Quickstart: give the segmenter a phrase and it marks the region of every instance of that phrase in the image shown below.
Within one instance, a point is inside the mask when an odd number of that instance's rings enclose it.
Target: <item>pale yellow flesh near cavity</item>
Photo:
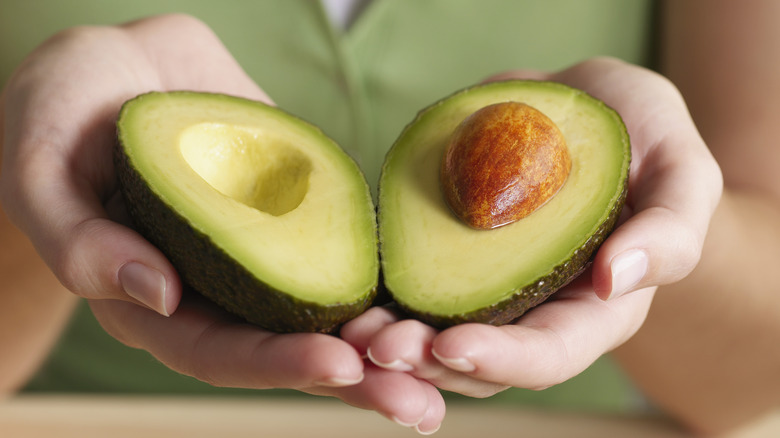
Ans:
[[[496,84],[485,89],[458,94],[426,112],[407,129],[390,152],[380,182],[380,231],[385,283],[397,299],[415,310],[437,315],[457,314],[483,308],[509,298],[517,289],[552,271],[554,267],[569,259],[608,216],[628,164],[622,162],[627,144],[612,113],[603,111],[600,103],[570,90],[511,86]],[[482,107],[503,101],[519,101],[535,107],[553,120],[564,134],[572,159],[572,170],[561,191],[543,207],[518,222],[493,230],[475,230],[458,220],[449,210],[441,194],[439,182],[439,168],[449,135],[465,117]]]
[[[135,111],[124,122],[133,129],[126,129],[125,147],[134,167],[143,171],[143,176],[154,192],[198,230],[210,236],[212,242],[270,286],[311,302],[326,304],[352,301],[364,295],[376,281],[376,244],[373,240],[375,224],[369,193],[358,169],[334,143],[312,127],[286,115],[281,116],[265,107],[216,98],[207,100],[194,96],[174,99],[158,96],[145,102],[143,111]],[[192,100],[183,105],[182,98]]]

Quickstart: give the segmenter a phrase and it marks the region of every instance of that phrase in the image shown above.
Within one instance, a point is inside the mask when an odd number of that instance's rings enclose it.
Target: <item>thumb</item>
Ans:
[[[69,289],[80,296],[93,299],[117,299],[143,305],[165,316],[171,315],[176,309],[181,297],[181,286],[179,278],[175,270],[163,254],[136,232],[126,226],[103,217],[92,217],[74,226],[69,234],[69,238],[52,255],[59,260],[55,272]]]
[[[699,230],[682,220],[679,213],[663,208],[651,208],[633,216],[619,227],[600,248],[593,262],[593,285],[595,293],[602,299],[615,299],[627,293],[644,287],[661,285],[671,283],[681,279],[693,270],[700,257],[702,242]]]
[[[181,282],[174,268],[160,251],[131,228],[113,220],[89,183],[77,183],[79,178],[65,171],[68,166],[56,166],[46,160],[35,159],[3,174],[3,203],[9,216],[28,236],[41,256],[62,284],[76,295],[90,299],[117,299],[140,304],[166,316],[175,311],[181,297]],[[121,205],[118,193],[106,204],[113,210],[121,211],[117,206]]]

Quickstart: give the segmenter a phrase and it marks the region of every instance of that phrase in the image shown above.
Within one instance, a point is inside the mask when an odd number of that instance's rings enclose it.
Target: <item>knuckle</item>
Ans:
[[[224,386],[214,373],[215,371],[214,362],[210,360],[213,356],[205,352],[214,352],[214,345],[220,342],[220,333],[224,327],[221,322],[216,321],[202,328],[200,333],[193,340],[186,351],[186,354],[178,355],[173,355],[170,359],[169,366],[181,373],[195,378],[210,385],[215,387]]]
[[[76,259],[75,252],[72,248],[68,250],[56,251],[51,257],[51,267],[53,272],[64,287],[73,293],[80,296],[85,296],[84,292],[83,281],[84,276],[80,265]]]
[[[71,228],[61,242],[54,243],[50,253],[52,269],[59,280],[66,288],[75,294],[87,298],[98,298],[111,293],[118,285],[118,278],[101,281],[100,263],[96,264],[89,260],[89,255],[95,252],[94,241],[99,238],[100,220],[87,219]]]
[[[169,22],[173,24],[176,24],[184,26],[190,26],[204,31],[210,29],[208,25],[204,22],[198,18],[192,15],[184,13],[172,13],[170,14],[164,15],[161,19]]]
[[[695,269],[701,257],[704,237],[702,234],[691,228],[687,227],[680,232],[677,241],[676,250],[677,254],[676,261],[676,271],[678,280],[686,276]]]
[[[207,23],[192,15],[180,12],[169,13],[153,16],[142,19],[137,22],[129,23],[130,26],[137,24],[144,26],[159,27],[161,28],[176,29],[189,35],[208,35],[217,38]]]
[[[105,27],[90,25],[78,25],[61,30],[51,36],[41,47],[44,48],[51,46],[77,46],[93,42],[102,37]]]
[[[431,327],[417,320],[413,319],[405,319],[395,323],[395,326],[400,330],[407,332],[421,334],[429,334],[435,330]]]

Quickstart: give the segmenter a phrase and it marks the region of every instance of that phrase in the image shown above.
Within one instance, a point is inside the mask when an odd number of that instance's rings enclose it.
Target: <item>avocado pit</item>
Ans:
[[[492,229],[515,222],[529,215],[550,200],[563,186],[571,169],[571,160],[564,136],[551,119],[533,107],[520,102],[510,101],[485,106],[464,119],[453,132],[443,158],[440,173],[442,192],[448,205],[455,215],[472,228],[479,229]]]

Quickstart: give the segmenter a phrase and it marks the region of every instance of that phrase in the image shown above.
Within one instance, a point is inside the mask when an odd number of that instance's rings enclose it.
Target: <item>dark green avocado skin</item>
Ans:
[[[214,302],[227,311],[267,330],[281,333],[304,332],[333,333],[344,323],[365,311],[371,304],[376,294],[376,286],[360,301],[325,306],[295,298],[266,284],[254,276],[239,263],[221,250],[208,236],[192,228],[188,222],[171,208],[153,192],[130,163],[120,143],[116,141],[114,151],[114,161],[121,191],[130,216],[137,231],[164,253],[176,269],[186,286]]]

